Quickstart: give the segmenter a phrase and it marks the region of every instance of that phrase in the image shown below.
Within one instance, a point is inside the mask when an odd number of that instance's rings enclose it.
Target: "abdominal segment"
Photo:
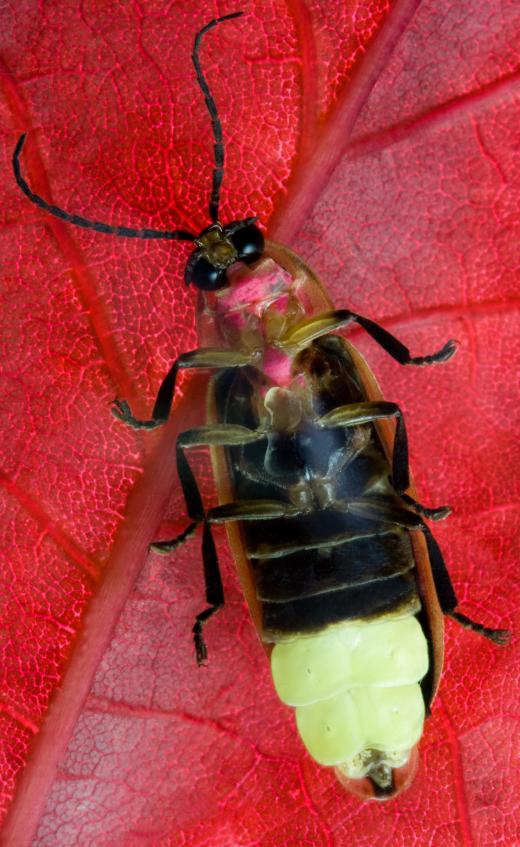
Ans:
[[[319,633],[276,644],[271,654],[271,669],[277,694],[283,702],[295,708],[298,731],[309,753],[319,764],[341,766],[349,777],[357,778],[367,775],[376,763],[379,768],[386,760],[389,767],[401,766],[407,761],[409,753],[421,736],[424,718],[424,702],[419,682],[428,671],[428,651],[426,639],[416,618],[411,616],[378,622],[347,622],[330,627]]]

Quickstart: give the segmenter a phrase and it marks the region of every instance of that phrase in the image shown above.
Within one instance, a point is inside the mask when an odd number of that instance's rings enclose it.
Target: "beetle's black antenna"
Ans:
[[[150,239],[180,240],[194,242],[197,236],[186,230],[176,230],[168,231],[149,229],[135,229],[123,226],[113,226],[70,213],[59,207],[49,203],[39,195],[33,192],[21,174],[20,157],[27,136],[25,132],[20,137],[14,151],[12,163],[14,174],[17,184],[30,201],[48,213],[64,221],[83,228],[92,229],[98,232],[123,237]],[[205,33],[222,22],[242,16],[244,12],[236,12],[214,19],[204,26],[196,35],[192,55],[198,82],[203,93],[210,116],[215,143],[214,147],[215,161],[212,190],[209,207],[210,218],[215,223],[218,219],[220,192],[224,171],[224,150],[222,130],[215,102],[201,68],[199,57],[199,47]]]
[[[195,241],[196,236],[188,231],[180,230],[167,231],[148,229],[136,229],[120,226],[113,226],[100,222],[90,220],[74,214],[69,213],[58,207],[50,204],[40,196],[32,191],[21,174],[19,157],[24,145],[27,133],[20,136],[13,155],[13,169],[16,181],[19,186],[29,200],[50,214],[67,222],[77,226],[94,230],[98,232],[124,237],[147,239],[159,239]]]
[[[244,12],[236,12],[214,19],[207,24],[196,34],[192,55],[192,59],[195,69],[198,83],[204,95],[206,105],[210,115],[215,144],[214,143],[215,166],[213,174],[213,182],[209,208],[209,214],[212,221],[217,223],[219,210],[220,190],[224,174],[224,150],[222,128],[218,115],[216,105],[201,67],[199,56],[199,50],[202,39],[205,33],[224,21],[242,16]]]

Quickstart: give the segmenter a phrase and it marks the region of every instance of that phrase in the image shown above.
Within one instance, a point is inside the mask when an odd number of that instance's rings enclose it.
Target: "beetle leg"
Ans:
[[[115,400],[112,410],[113,415],[134,429],[153,429],[165,423],[168,419],[174,395],[177,376],[180,369],[214,369],[240,367],[254,363],[258,357],[258,353],[243,353],[231,349],[209,348],[203,348],[181,354],[175,361],[162,382],[157,395],[150,419],[142,420],[135,418],[131,412],[129,405],[126,400]]]
[[[184,431],[179,438],[183,447],[200,446],[244,446],[266,438],[268,433],[262,429],[251,429],[240,425],[224,424],[215,424],[210,426],[203,426]],[[283,490],[287,488],[286,484],[279,484],[266,474],[262,474],[247,464],[242,451],[237,467],[244,476],[256,482],[269,482],[270,485],[274,485]]]
[[[268,520],[289,517],[300,517],[304,512],[303,508],[282,501],[274,500],[240,500],[209,509],[207,516],[209,523],[221,523],[239,520]]]
[[[218,558],[210,524],[204,520],[202,547],[206,601],[210,605],[197,615],[193,629],[197,665],[201,665],[207,657],[207,650],[202,631],[203,626],[213,614],[219,610],[224,604],[224,596]]]
[[[150,546],[158,552],[169,552],[191,535],[199,524],[203,522],[202,552],[204,575],[206,602],[210,605],[196,616],[193,631],[197,662],[199,666],[207,659],[207,650],[202,631],[204,625],[211,616],[224,605],[224,594],[216,549],[212,535],[210,524],[207,519],[196,479],[185,455],[181,439],[185,433],[181,433],[177,440],[176,451],[177,469],[186,504],[188,514],[192,522],[185,531],[171,541],[159,542]]]
[[[440,520],[448,516],[451,511],[450,507],[444,506],[430,509],[423,506],[408,495],[404,493],[410,484],[408,454],[408,442],[404,419],[398,404],[382,401],[371,401],[337,407],[316,421],[317,425],[321,427],[347,427],[372,422],[380,419],[397,418],[392,457],[392,482],[396,491],[407,504],[418,513],[432,520]]]
[[[307,509],[283,501],[275,500],[240,500],[212,508],[207,512],[206,519],[209,523],[223,523],[236,520],[249,520],[253,521],[300,517],[306,513]],[[371,498],[365,498],[361,500],[353,500],[337,501],[334,505],[334,510],[350,512],[354,516],[366,519],[381,525],[383,532],[386,525],[396,525],[404,527],[410,530],[424,530],[424,524],[419,515],[404,508],[392,500]]]
[[[188,525],[188,527],[181,533],[173,539],[168,541],[154,542],[149,545],[149,549],[161,555],[166,555],[172,552],[179,547],[191,536],[198,526],[198,522],[194,521]]]
[[[194,528],[202,521],[203,527],[202,552],[206,601],[210,605],[196,616],[193,631],[197,662],[200,666],[208,656],[202,630],[208,619],[224,605],[224,594],[216,549],[212,535],[210,524],[205,514],[201,496],[194,474],[185,455],[181,440],[182,432],[177,439],[176,451],[177,469],[186,504],[188,514],[194,523]]]
[[[195,427],[181,433],[178,438],[178,443],[182,448],[196,446],[229,446],[246,445],[265,438],[266,434],[264,430],[254,430],[244,426],[232,424],[214,424],[214,425]]]
[[[198,518],[179,535],[169,541],[153,542],[149,548],[160,554],[166,554],[171,552],[179,546],[191,535],[198,525],[202,511],[202,504],[197,496],[198,490],[190,467],[183,452],[186,447],[203,446],[233,446],[252,443],[265,437],[265,433],[260,430],[254,430],[238,425],[216,425],[195,427],[184,431],[178,436],[177,445],[179,450],[177,462],[179,473],[183,473],[187,486],[185,492],[185,499],[189,497],[192,514]],[[195,490],[197,494],[191,494]]]
[[[430,520],[435,521],[443,520],[451,514],[452,510],[450,506],[444,506],[431,508],[425,507],[409,495],[404,493],[400,493],[401,499],[411,508],[418,513]]]
[[[393,484],[396,490],[400,494],[410,486],[408,463],[408,443],[404,419],[400,409],[395,403],[382,401],[369,401],[337,407],[316,421],[317,425],[324,428],[335,427],[350,427],[375,421],[380,419],[397,418],[393,449],[393,463],[392,470]]]
[[[248,443],[265,437],[263,432],[236,425],[216,425],[193,428],[178,435],[176,449],[177,469],[185,500],[188,514],[193,523],[181,535],[169,542],[160,542],[152,546],[160,552],[167,552],[169,548],[173,549],[195,530],[199,523],[203,522],[203,538],[202,547],[206,600],[209,606],[197,615],[193,629],[197,661],[200,666],[208,656],[203,634],[203,626],[211,616],[224,605],[223,589],[217,554],[211,530],[211,523],[220,523],[228,520],[268,518],[277,517],[288,514],[300,514],[301,510],[288,504],[268,501],[243,501],[214,508],[205,513],[199,489],[194,475],[184,451],[187,447],[208,444],[218,445]]]
[[[281,346],[294,347],[305,346],[318,337],[346,326],[353,322],[357,323],[388,353],[400,364],[422,366],[445,362],[453,356],[457,348],[457,342],[451,339],[437,352],[424,356],[412,357],[408,348],[394,336],[376,323],[362,316],[348,310],[336,310],[308,319],[302,320],[292,327],[281,339]]]
[[[275,479],[263,469],[261,470],[247,461],[242,450],[241,456],[237,459],[236,466],[236,470],[246,479],[251,482],[263,484],[268,484],[269,486],[285,492],[287,491],[287,481],[282,482]]]
[[[193,630],[197,661],[200,666],[207,658],[207,650],[202,631],[203,626],[212,615],[224,605],[224,596],[217,554],[211,531],[210,516],[215,510],[210,510],[206,516],[196,480],[184,451],[188,447],[208,445],[228,445],[247,444],[265,437],[263,431],[250,429],[237,425],[213,425],[192,428],[179,434],[176,446],[177,469],[185,500],[188,514],[192,522],[185,531],[172,540],[152,544],[151,549],[161,554],[172,552],[191,535],[199,524],[203,523],[203,534],[202,547],[206,600],[209,606],[197,615]],[[218,367],[223,367],[219,362]]]
[[[466,616],[454,610],[459,603],[441,551],[435,539],[429,529],[425,527],[423,531],[426,540],[436,591],[442,611],[465,628],[470,629],[496,643],[502,645],[508,642],[510,635],[509,631],[505,629],[492,629],[472,620]]]
[[[448,611],[446,614],[465,628],[472,630],[477,633],[482,635],[497,644],[504,645],[509,642],[511,635],[510,631],[506,629],[497,629],[489,628],[456,611]]]
[[[387,499],[365,498],[361,500],[340,501],[335,504],[337,509],[343,508],[355,516],[369,520],[381,525],[394,525],[401,526],[411,531],[418,530],[424,530],[425,526],[419,515],[402,507],[399,503]]]

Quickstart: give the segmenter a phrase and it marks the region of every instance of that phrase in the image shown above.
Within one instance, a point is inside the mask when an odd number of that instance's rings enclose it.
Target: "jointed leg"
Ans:
[[[177,471],[183,492],[188,514],[192,521],[184,531],[170,540],[152,543],[149,548],[161,554],[167,554],[173,551],[185,541],[205,519],[204,508],[196,480],[178,439],[176,450]]]
[[[194,428],[181,433],[177,440],[176,451],[177,469],[186,504],[187,511],[192,522],[183,533],[169,541],[154,543],[151,548],[160,553],[168,553],[175,549],[192,534],[199,524],[203,523],[202,551],[207,607],[197,615],[193,630],[197,661],[199,665],[207,658],[207,651],[203,635],[203,626],[215,612],[225,604],[217,553],[212,535],[209,517],[205,512],[199,489],[194,475],[184,451],[187,447],[201,445],[233,445],[250,443],[264,437],[264,433],[236,425],[215,425]]]
[[[317,425],[324,428],[356,426],[382,419],[396,418],[397,422],[393,450],[393,465],[392,474],[394,487],[399,494],[408,488],[409,484],[408,459],[408,445],[405,424],[401,411],[395,403],[383,401],[368,401],[337,407],[316,421]]]
[[[159,554],[160,555],[167,555],[182,545],[194,532],[198,526],[198,522],[195,521],[190,523],[187,528],[173,539],[162,542],[154,542],[150,544],[150,550]]]
[[[295,346],[300,347],[306,345],[316,338],[346,326],[353,322],[357,323],[388,353],[400,364],[422,366],[440,363],[447,361],[453,356],[457,348],[457,343],[453,340],[448,341],[441,349],[431,355],[412,357],[408,348],[394,336],[376,323],[362,316],[348,310],[336,310],[312,318],[303,320],[291,328],[282,339],[282,345],[289,347]]]
[[[417,530],[424,530],[425,526],[420,516],[413,512],[400,506],[398,502],[385,498],[370,498],[366,497],[365,499],[345,501],[345,509],[353,515],[362,518],[372,521],[382,527],[395,525],[403,527],[412,531]],[[337,503],[338,507],[342,505]]]
[[[126,400],[116,400],[112,412],[115,416],[134,429],[153,429],[167,422],[173,400],[177,376],[180,369],[214,369],[240,367],[254,363],[257,354],[246,354],[229,349],[207,348],[203,348],[181,354],[171,367],[160,386],[153,409],[151,419],[139,420],[133,416]]]
[[[376,323],[368,319],[358,315],[354,315],[353,320],[357,322],[375,341],[399,363],[405,365],[426,366],[446,362],[455,354],[457,347],[457,342],[451,338],[440,350],[432,354],[421,356],[411,357],[409,349],[390,333]]]
[[[473,631],[487,638],[497,644],[504,645],[508,643],[510,639],[510,634],[509,630],[503,629],[497,629],[489,628],[456,611],[448,611],[446,614],[465,628]]]
[[[215,612],[219,610],[224,604],[224,594],[216,549],[212,535],[210,523],[207,519],[199,489],[193,472],[185,455],[181,440],[184,434],[180,435],[177,441],[176,454],[178,473],[186,504],[187,511],[192,522],[183,533],[170,541],[153,543],[150,547],[160,553],[167,553],[172,551],[191,535],[199,524],[203,524],[202,552],[206,601],[209,606],[197,615],[193,629],[197,663],[202,664],[207,657],[207,650],[203,635],[203,626]]]
[[[458,600],[440,548],[430,531],[425,526],[423,530],[427,544],[431,568],[440,605],[443,612],[466,628],[484,636],[495,643],[503,645],[507,643],[510,637],[509,631],[505,629],[492,629],[472,620],[466,616],[454,610],[458,604]]]
[[[438,521],[443,520],[449,516],[452,510],[450,506],[445,506],[429,508],[422,505],[409,495],[404,493],[400,494],[402,500],[411,508],[419,514],[422,515],[428,519],[434,521]]]
[[[203,528],[202,551],[206,600],[209,606],[197,615],[193,630],[197,662],[199,666],[207,657],[207,651],[202,630],[203,626],[211,616],[224,605],[224,595],[217,554],[209,522],[206,517],[199,489],[192,470],[186,457],[179,436],[176,451],[178,473],[185,499],[188,514],[196,524],[203,522]]]
[[[409,506],[419,513],[432,520],[439,520],[447,516],[451,510],[446,506],[430,509],[423,506],[408,495],[404,493],[410,484],[409,474],[408,445],[406,429],[404,419],[400,408],[394,403],[382,401],[368,401],[338,407],[322,417],[316,423],[320,427],[353,426],[382,419],[396,418],[397,422],[393,447],[392,470],[392,480],[395,490]]]
[[[197,615],[193,630],[197,664],[201,665],[207,658],[207,650],[203,635],[203,626],[215,612],[219,610],[224,604],[224,595],[217,554],[209,523],[204,521],[202,550],[206,596],[208,607]]]
[[[159,553],[166,554],[174,550],[189,537],[204,518],[204,511],[197,484],[184,452],[187,447],[225,445],[232,446],[251,443],[264,437],[264,433],[257,430],[252,430],[239,425],[216,425],[196,427],[183,432],[178,436],[176,449],[178,474],[181,482],[189,516],[194,520],[183,533],[170,540],[153,543],[150,548]]]

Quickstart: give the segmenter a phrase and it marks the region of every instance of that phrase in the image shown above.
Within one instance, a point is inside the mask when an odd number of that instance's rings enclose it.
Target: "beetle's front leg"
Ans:
[[[115,400],[112,410],[113,415],[134,429],[153,429],[165,423],[168,419],[174,395],[178,371],[182,369],[215,369],[239,367],[255,363],[259,356],[258,352],[244,353],[229,349],[211,348],[203,348],[181,354],[175,361],[163,380],[159,389],[150,419],[140,420],[132,414],[129,404],[124,400]]]
[[[316,338],[347,326],[353,322],[359,324],[395,361],[403,365],[426,366],[446,362],[455,354],[458,344],[454,339],[450,340],[440,349],[432,354],[412,357],[410,351],[405,345],[389,332],[373,321],[349,310],[335,310],[309,318],[305,318],[288,330],[281,340],[281,346],[290,347],[301,347],[308,344]]]

